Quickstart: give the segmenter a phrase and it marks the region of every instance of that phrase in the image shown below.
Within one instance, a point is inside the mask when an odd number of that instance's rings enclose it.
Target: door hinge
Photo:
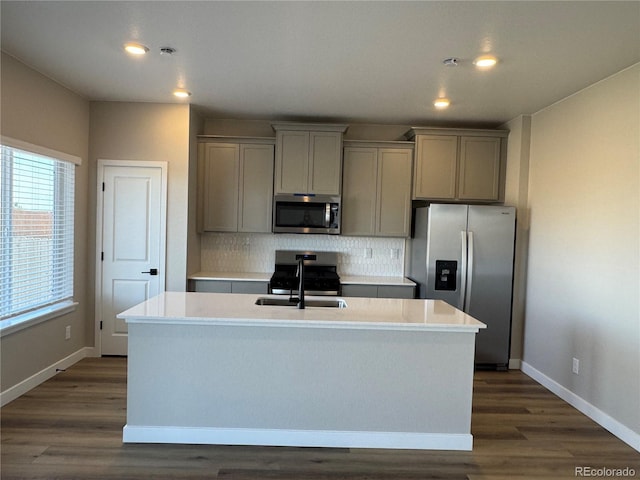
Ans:
[[[104,252],[101,252],[101,261],[104,261]]]
[[[105,182],[102,182],[102,190],[104,193],[105,189]]]
[[[100,321],[100,330],[104,329],[103,328],[103,321]]]

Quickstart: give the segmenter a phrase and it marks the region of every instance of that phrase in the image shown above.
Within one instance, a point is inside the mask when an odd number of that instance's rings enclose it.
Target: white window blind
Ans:
[[[73,295],[74,219],[74,206],[75,164],[3,145],[1,149],[0,170],[1,177],[0,188],[0,248],[0,321],[60,302],[71,300]]]

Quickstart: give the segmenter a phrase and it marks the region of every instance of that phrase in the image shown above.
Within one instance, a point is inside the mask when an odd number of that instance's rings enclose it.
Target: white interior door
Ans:
[[[97,310],[101,355],[127,355],[127,325],[123,320],[116,318],[117,314],[164,291],[165,278],[166,194],[166,162],[121,162],[104,160],[99,162],[99,185],[101,201],[98,205],[99,253],[99,278]]]

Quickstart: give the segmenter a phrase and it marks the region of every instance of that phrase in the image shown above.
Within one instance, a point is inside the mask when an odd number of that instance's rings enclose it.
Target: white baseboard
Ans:
[[[472,434],[423,433],[409,432],[379,432],[260,429],[230,428],[155,426],[139,426],[125,425],[123,432],[123,443],[130,443],[212,444],[278,446],[323,447],[340,448],[378,448],[401,449],[450,450],[472,451],[473,443]]]
[[[508,369],[511,370],[521,370],[522,364],[522,360],[520,359],[509,359],[508,365]]]
[[[636,450],[640,452],[640,434],[632,430],[574,393],[554,380],[544,374],[530,365],[523,361],[521,370],[526,374],[597,423]]]
[[[65,369],[76,363],[84,358],[93,356],[94,347],[84,347],[59,361],[45,368],[28,378],[0,393],[0,406],[4,406],[57,374],[57,369]]]

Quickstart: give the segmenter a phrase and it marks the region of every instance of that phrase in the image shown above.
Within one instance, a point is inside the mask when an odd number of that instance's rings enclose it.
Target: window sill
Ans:
[[[51,305],[20,315],[0,321],[0,338],[46,321],[69,313],[76,310],[78,302],[68,300]]]

